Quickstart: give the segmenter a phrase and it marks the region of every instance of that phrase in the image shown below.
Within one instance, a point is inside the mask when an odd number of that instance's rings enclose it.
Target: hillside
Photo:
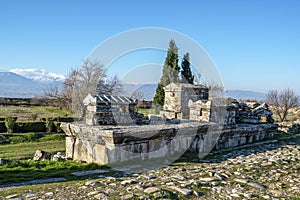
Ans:
[[[47,72],[43,70],[32,70],[34,69],[24,70],[16,69],[10,71],[0,70],[0,97],[17,98],[27,98],[38,97],[43,95],[43,91],[53,86],[61,87],[65,76],[53,73]]]

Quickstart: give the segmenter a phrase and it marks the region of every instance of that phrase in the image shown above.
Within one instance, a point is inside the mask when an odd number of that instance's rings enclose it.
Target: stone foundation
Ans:
[[[61,127],[65,132],[67,136],[66,141],[66,155],[68,159],[83,161],[89,163],[107,164],[108,163],[121,163],[136,159],[143,160],[147,160],[164,157],[171,157],[175,155],[180,155],[187,150],[205,155],[213,149],[227,149],[241,145],[263,140],[264,139],[272,137],[277,131],[278,126],[273,124],[240,124],[234,128],[228,128],[224,129],[213,123],[204,123],[188,121],[183,121],[178,124],[153,125],[135,126],[90,126],[83,123],[81,124],[62,123]]]

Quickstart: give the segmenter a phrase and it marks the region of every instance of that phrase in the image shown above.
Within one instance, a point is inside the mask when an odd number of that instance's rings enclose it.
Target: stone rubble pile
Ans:
[[[300,133],[300,121],[299,119],[295,121],[286,121],[279,123],[279,128],[277,128],[281,131],[286,132],[296,133]]]
[[[67,159],[65,155],[64,155],[60,152],[55,153],[57,154],[52,155],[51,153],[43,151],[44,150],[36,150],[35,154],[32,160],[35,161],[51,160],[54,161],[63,161]]]
[[[272,117],[273,113],[269,110],[269,106],[266,103],[260,104],[256,102],[255,103],[251,102],[247,102],[243,103],[236,103],[237,109],[238,109],[237,116],[237,123],[244,123],[257,124],[262,122],[262,118],[264,117],[265,122],[270,123],[274,123],[274,119]]]
[[[296,124],[293,124],[291,128],[289,128],[288,132],[293,133],[300,133],[300,124],[296,123],[298,124],[294,123]]]

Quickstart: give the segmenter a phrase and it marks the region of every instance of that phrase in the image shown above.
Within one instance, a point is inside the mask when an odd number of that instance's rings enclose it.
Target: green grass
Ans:
[[[58,141],[62,141],[65,139],[65,135],[63,134],[59,134],[35,133],[17,133],[7,134],[3,133],[5,134],[0,134],[0,145],[7,144],[15,144],[27,142],[41,142]]]
[[[148,109],[140,108],[139,107],[138,112],[143,114],[146,115],[151,114],[155,114],[155,109]]]
[[[65,187],[74,187],[79,185],[84,185],[85,181],[83,180],[76,180],[72,181],[68,181],[67,184],[61,183],[62,182],[53,183],[41,184],[35,185],[23,186],[11,188],[8,190],[4,190],[0,191],[0,198],[1,200],[4,199],[4,197],[9,196],[7,195],[17,194],[21,197],[26,193],[37,193],[41,191],[46,191],[53,190]],[[2,199],[1,198],[2,196]]]
[[[65,134],[52,134],[30,133],[25,133],[23,134],[0,134],[0,143],[3,143],[0,146],[0,158],[16,159],[21,160],[32,158],[34,154],[37,149],[41,149],[48,152],[54,153],[59,151],[64,153],[65,149]]]
[[[6,158],[16,160],[21,160],[32,159],[34,155],[36,150],[40,149],[44,151],[52,153],[59,152],[64,152],[65,150],[65,142],[64,140],[56,141],[58,140],[53,140],[53,141],[33,142],[28,142],[15,144],[1,145],[0,146],[0,158]]]
[[[15,106],[0,106],[0,111],[1,115],[0,117],[10,117],[10,116],[14,117],[18,117],[17,121],[19,122],[23,122],[32,121],[32,116],[37,114],[37,119],[34,121],[38,121],[42,118],[61,117],[71,117],[72,115],[69,111],[60,109],[52,106],[33,106],[29,107]]]
[[[104,166],[100,166],[96,164],[87,164],[70,161],[57,162],[53,161],[27,161],[28,159],[32,159],[37,149],[52,153],[61,152],[65,152],[65,135],[61,134],[51,134],[29,133],[24,134],[1,134],[2,137],[6,137],[8,142],[16,144],[4,144],[0,145],[0,158],[6,158],[14,161],[0,167],[0,184],[14,183],[33,180],[40,179],[60,177],[66,178],[68,180],[74,180],[79,178],[74,176],[70,173],[77,171],[99,169],[104,168]]]
[[[89,164],[82,163],[70,161],[63,161],[59,162],[53,161],[38,161],[34,162],[30,161],[15,161],[0,167],[0,184],[4,184],[21,182],[40,179],[53,178],[62,177],[68,180],[74,180],[79,178],[77,177],[70,173],[84,170],[107,169],[107,167],[98,165],[93,163]]]

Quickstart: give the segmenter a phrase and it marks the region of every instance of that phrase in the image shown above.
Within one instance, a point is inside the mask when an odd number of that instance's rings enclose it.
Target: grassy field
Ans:
[[[24,134],[0,134],[0,139],[4,144],[0,145],[0,158],[6,158],[16,160],[25,160],[33,158],[33,156],[36,150],[40,149],[44,151],[53,153],[60,152],[65,152],[65,136],[60,134],[45,134],[29,133]]]
[[[88,164],[70,161],[62,161],[58,162],[54,161],[38,161],[34,162],[24,161],[20,161],[18,162],[13,162],[0,167],[0,185],[3,184],[22,182],[27,181],[41,179],[60,177],[65,178],[69,180],[79,179],[70,173],[75,172],[86,170],[104,169],[108,169],[107,167],[98,165],[93,163],[92,164]]]
[[[71,172],[86,170],[101,169],[106,167],[100,166],[96,164],[88,164],[71,161],[63,161],[59,162],[53,161],[28,161],[28,159],[32,159],[36,150],[40,149],[44,151],[52,153],[52,155],[57,152],[65,152],[65,134],[52,134],[30,133],[26,133],[24,134],[0,134],[1,141],[5,141],[6,144],[0,144],[0,158],[5,158],[13,160],[13,162],[0,166],[0,185],[3,184],[14,183],[33,180],[60,177],[66,178],[68,180],[74,180],[79,177],[72,176]]]
[[[19,122],[23,122],[32,121],[36,116],[36,121],[40,120],[42,118],[48,118],[53,117],[51,118],[58,117],[72,117],[72,115],[69,111],[60,109],[52,106],[34,106],[30,107],[16,106],[0,106],[0,117],[18,117],[17,121]]]
[[[148,109],[140,108],[139,107],[138,112],[143,114],[146,115],[151,114],[155,114],[155,109]]]
[[[32,159],[36,150],[40,149],[44,151],[53,153],[58,152],[64,152],[65,150],[65,142],[63,141],[50,141],[48,142],[38,142],[26,143],[7,145],[0,145],[0,158],[6,158],[16,160],[21,160]]]
[[[5,158],[13,161],[0,167],[0,185],[3,184],[14,183],[39,179],[42,179],[58,177],[62,177],[68,180],[74,180],[79,178],[71,174],[71,172],[86,170],[101,169],[106,167],[95,164],[88,164],[71,161],[63,161],[59,162],[51,161],[29,161],[27,160],[32,159],[35,153],[38,149],[51,153],[52,155],[57,152],[65,153],[65,134],[41,133],[14,133],[10,134],[4,133],[0,133],[0,158]],[[18,122],[38,121],[42,118],[69,117],[73,117],[69,111],[63,110],[50,106],[34,106],[30,107],[16,106],[0,106],[0,117],[18,117]]]

